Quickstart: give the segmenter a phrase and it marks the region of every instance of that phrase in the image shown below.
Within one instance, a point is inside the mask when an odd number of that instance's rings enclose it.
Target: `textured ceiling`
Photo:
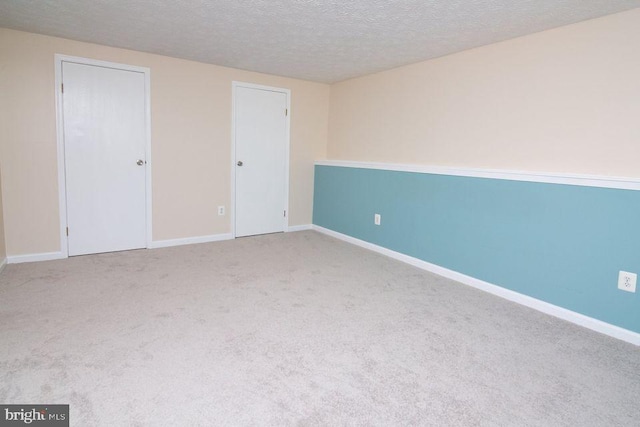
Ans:
[[[444,55],[455,52],[633,8],[640,7],[640,0],[358,0],[351,1],[275,0],[20,0],[0,0],[0,27],[10,28],[182,58],[243,69],[322,82],[334,82]]]

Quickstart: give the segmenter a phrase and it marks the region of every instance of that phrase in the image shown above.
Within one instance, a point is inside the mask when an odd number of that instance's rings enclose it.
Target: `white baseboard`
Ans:
[[[0,274],[3,271],[7,264],[7,258],[4,258],[4,260],[3,258],[1,262],[0,260]]]
[[[312,229],[319,232],[393,258],[419,268],[456,281],[528,307],[544,313],[629,343],[640,346],[640,334],[569,310],[537,299],[463,274],[383,247],[319,226],[313,224]]]
[[[64,259],[68,257],[60,251],[58,252],[52,252],[35,254],[31,254],[10,256],[7,257],[7,264],[13,264],[44,261]]]
[[[183,238],[164,240],[154,241],[149,245],[149,249],[169,247],[193,244],[214,242],[219,241],[230,240],[234,237],[229,233],[224,233],[226,234],[221,234],[202,236]]]
[[[312,225],[311,224],[308,224],[304,225],[290,226],[284,231],[289,232],[294,232],[301,231],[310,230],[312,229]]]
[[[149,248],[150,249],[184,245],[229,240],[233,238],[231,234],[227,233],[228,234],[222,234],[184,238],[156,241],[150,243]],[[64,259],[68,256],[60,252],[50,252],[48,253],[33,254],[8,256],[6,262],[9,264],[14,264],[32,262],[55,260]]]

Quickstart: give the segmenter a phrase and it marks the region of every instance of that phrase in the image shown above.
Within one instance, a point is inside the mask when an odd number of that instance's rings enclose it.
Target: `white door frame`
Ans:
[[[67,217],[66,183],[65,162],[63,100],[61,95],[62,75],[62,68],[63,62],[69,62],[86,65],[90,65],[129,71],[144,73],[145,89],[145,132],[146,180],[145,185],[146,217],[146,248],[150,247],[152,239],[152,230],[151,149],[150,102],[150,72],[149,68],[72,56],[55,54],[55,90],[56,112],[56,125],[58,176],[59,208],[60,222],[60,250],[63,258],[68,258]]]
[[[242,82],[232,81],[232,109],[231,150],[231,195],[230,206],[231,234],[232,238],[236,239],[236,137],[235,133],[236,123],[235,105],[236,99],[236,91],[239,87],[264,90],[286,94],[286,105],[287,113],[285,117],[286,121],[286,139],[285,162],[285,194],[284,207],[287,213],[283,217],[284,223],[283,230],[287,232],[290,212],[289,209],[289,188],[290,184],[289,180],[290,160],[290,125],[291,109],[290,105],[291,97],[291,91],[287,89]]]

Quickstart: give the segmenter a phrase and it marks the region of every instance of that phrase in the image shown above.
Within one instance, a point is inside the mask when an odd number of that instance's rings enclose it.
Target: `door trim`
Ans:
[[[146,163],[145,186],[146,218],[146,248],[151,247],[152,237],[152,178],[151,145],[150,72],[149,68],[92,59],[58,54],[54,54],[55,68],[55,82],[56,122],[57,157],[60,228],[60,250],[63,259],[68,257],[68,239],[66,233],[67,223],[66,187],[64,134],[63,99],[61,95],[62,73],[63,62],[69,62],[86,65],[90,65],[127,71],[139,72],[144,74],[145,88],[145,149]]]
[[[286,94],[286,106],[288,113],[285,118],[286,133],[285,166],[285,198],[283,207],[286,211],[286,216],[284,216],[283,231],[287,231],[289,222],[290,211],[289,206],[289,192],[290,182],[289,178],[290,172],[290,131],[291,105],[291,93],[290,89],[281,88],[261,85],[236,81],[232,81],[232,118],[231,141],[231,193],[229,215],[231,222],[231,235],[234,240],[236,237],[236,162],[236,139],[235,135],[236,121],[235,107],[236,99],[236,91],[239,87],[277,92]]]

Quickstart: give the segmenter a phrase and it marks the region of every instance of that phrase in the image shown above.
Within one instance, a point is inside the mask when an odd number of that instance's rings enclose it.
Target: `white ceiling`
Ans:
[[[357,0],[350,1],[330,0],[41,0],[0,0],[0,27],[16,29],[249,70],[321,82],[334,82],[436,57],[560,26],[639,7],[640,0]]]

